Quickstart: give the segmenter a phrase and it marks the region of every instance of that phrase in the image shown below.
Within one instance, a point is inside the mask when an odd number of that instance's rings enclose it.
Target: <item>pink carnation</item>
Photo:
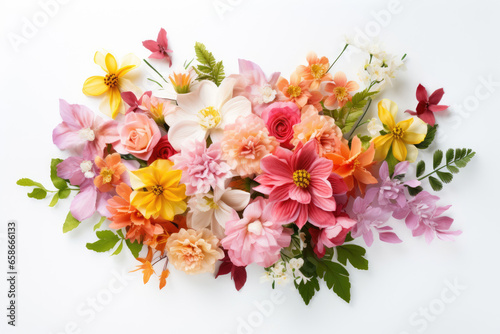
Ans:
[[[300,123],[300,111],[296,104],[292,102],[275,102],[268,107],[263,111],[262,116],[270,135],[274,136],[281,146],[287,148],[291,149],[294,147],[290,143],[294,134],[293,126],[298,123]]]
[[[186,195],[191,196],[197,193],[204,194],[209,192],[211,187],[215,187],[224,188],[224,181],[231,176],[229,165],[221,159],[220,143],[214,143],[207,149],[205,141],[195,141],[190,145],[186,145],[180,154],[173,155],[171,159],[175,164],[174,168],[182,171],[181,182],[186,185]]]
[[[241,220],[237,213],[233,212],[232,220],[226,222],[226,228],[225,232],[227,236],[221,241],[224,248],[228,250],[229,257],[236,266],[245,266],[254,263],[264,267],[268,267],[279,260],[281,248],[289,246],[291,239],[291,230],[283,228],[281,224],[277,223],[273,217],[270,207],[261,196],[247,206],[243,213],[243,217]]]
[[[255,173],[261,173],[260,161],[267,155],[273,152],[279,144],[275,138],[269,135],[263,120],[254,114],[251,114],[245,117],[239,117],[234,124],[227,125],[224,130],[224,135],[221,146],[224,158],[235,172],[242,177],[248,177]]]

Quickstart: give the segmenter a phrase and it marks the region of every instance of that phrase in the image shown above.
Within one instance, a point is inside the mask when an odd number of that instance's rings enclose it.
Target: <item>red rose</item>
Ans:
[[[167,159],[178,152],[173,148],[168,139],[167,135],[163,136],[163,138],[162,136],[157,144],[154,148],[150,158],[149,157],[148,164],[152,164],[155,160],[160,159]]]
[[[294,147],[290,143],[294,133],[292,126],[300,122],[300,111],[296,104],[292,102],[275,102],[269,106],[263,111],[262,116],[270,135],[275,137],[280,144],[280,146],[290,149]]]

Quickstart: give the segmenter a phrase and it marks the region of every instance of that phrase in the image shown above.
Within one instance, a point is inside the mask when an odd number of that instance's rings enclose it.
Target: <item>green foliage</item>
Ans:
[[[79,226],[81,222],[74,218],[70,211],[67,213],[66,219],[63,225],[63,233],[66,233],[74,229]]]
[[[336,247],[337,251],[337,256],[338,260],[341,264],[346,265],[348,259],[352,266],[360,270],[368,270],[368,260],[365,259],[364,256],[366,254],[366,250],[362,247],[357,245],[349,244],[344,244],[344,245]]]
[[[425,167],[425,162],[422,160],[417,163],[416,170],[416,176],[418,177],[422,176],[425,171],[426,165]]]
[[[303,281],[298,284],[296,282],[295,285],[304,301],[307,306],[316,292],[320,290],[319,282],[317,278],[318,277],[313,276],[309,281],[305,282]]]
[[[324,110],[324,112],[334,118],[337,126],[341,129],[344,134],[348,134],[359,119],[360,121],[366,112],[365,107],[370,99],[370,97],[378,93],[378,91],[370,92],[368,88],[354,95],[351,101],[347,102],[343,107],[335,110]]]
[[[125,239],[127,246],[131,252],[135,259],[136,258],[140,255],[139,254],[143,247],[143,244],[141,244],[136,241],[132,243],[129,239]]]
[[[68,188],[68,186],[67,181],[57,176],[57,165],[63,161],[63,159],[52,159],[51,162],[51,170],[50,174],[51,180],[55,187],[60,190]]]
[[[94,225],[93,230],[95,231],[101,227],[103,223],[107,218],[103,216],[103,218],[102,216],[98,223]]]
[[[213,54],[206,49],[205,45],[199,42],[196,42],[195,47],[196,58],[200,65],[193,67],[196,72],[198,76],[197,80],[209,80],[214,82],[218,87],[222,81],[225,77],[224,68],[222,61],[217,62]]]
[[[350,289],[351,285],[349,281],[349,274],[345,268],[341,264],[334,262],[326,261],[318,262],[317,269],[317,273],[318,277],[323,278],[328,288],[333,290],[338,296],[347,302],[351,301],[350,300]]]
[[[92,250],[98,252],[105,252],[111,250],[120,240],[119,236],[113,233],[112,231],[107,230],[105,231],[97,231],[96,234],[99,240],[93,243],[87,243],[86,246],[89,250]]]
[[[392,152],[392,148],[390,148],[387,155],[385,161],[387,161],[390,175],[392,175],[394,172],[395,167],[400,161],[395,158]]]
[[[28,197],[33,198],[40,200],[46,198],[47,194],[47,191],[44,189],[38,188],[34,188],[31,193],[28,193]]]
[[[361,141],[362,146],[364,150],[366,150],[370,147],[370,143],[372,139],[372,137],[368,136],[360,136],[358,133],[358,137]]]
[[[16,182],[17,185],[27,187],[37,187],[42,189],[47,190],[42,184],[34,181],[28,178],[22,178]]]
[[[433,126],[432,126],[428,124],[427,127],[427,133],[425,139],[420,143],[414,146],[418,149],[427,149],[431,144],[434,141],[437,130],[438,125],[437,124]]]
[[[122,251],[123,247],[123,240],[122,240],[119,245],[112,254],[112,256],[119,254]]]
[[[438,168],[442,161],[443,157],[443,152],[439,149],[435,151],[433,157],[433,167],[434,169]]]

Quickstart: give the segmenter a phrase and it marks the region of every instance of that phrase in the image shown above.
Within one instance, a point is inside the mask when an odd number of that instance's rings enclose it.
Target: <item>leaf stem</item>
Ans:
[[[473,152],[472,152],[468,154],[459,159],[455,159],[444,165],[435,169],[431,172],[417,179],[419,181],[420,181],[428,177],[446,167],[456,163],[458,161],[460,161],[468,157],[473,154],[475,153]]]
[[[339,59],[348,47],[349,45],[350,44],[346,43],[343,49],[336,59],[335,60],[328,69],[327,72],[327,74],[330,70],[335,64]]]
[[[169,82],[160,74],[158,70],[156,70],[156,68],[151,65],[146,59],[143,59],[144,62],[159,75],[163,80],[164,81],[167,83]]]
[[[349,141],[353,135],[355,131],[360,125],[360,123],[364,117],[365,117],[370,106],[372,102],[372,100],[370,97],[367,102],[367,104],[363,113],[359,119],[358,120],[356,124],[350,132],[348,138]]]

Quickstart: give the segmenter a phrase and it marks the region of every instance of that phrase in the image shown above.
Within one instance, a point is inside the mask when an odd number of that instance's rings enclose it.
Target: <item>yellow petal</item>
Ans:
[[[174,218],[175,212],[171,202],[167,201],[162,201],[162,205],[160,211],[160,216],[164,219],[169,220],[173,220]]]
[[[426,135],[427,134],[421,134],[408,131],[405,131],[403,135],[402,140],[407,144],[418,144],[422,142],[425,139]]]
[[[122,77],[123,76],[136,67],[135,65],[128,65],[130,66],[125,66],[120,68],[116,73],[116,74],[118,77]]]
[[[397,122],[397,126],[401,128],[402,131],[406,131],[410,127],[414,120],[413,118],[409,118],[409,119],[402,121],[398,123]]]
[[[386,99],[384,99],[378,103],[378,115],[382,123],[388,126],[391,131],[395,126],[395,122],[393,114],[390,112],[396,108],[396,113],[397,111],[397,106],[393,101]]]
[[[109,88],[108,86],[104,84],[104,77],[100,76],[92,76],[87,79],[84,83],[83,88],[82,90],[85,95],[92,96],[98,96],[106,92]]]
[[[112,73],[116,73],[117,71],[118,66],[115,58],[112,54],[108,53],[105,58],[105,65],[107,69],[107,72],[111,74]]]
[[[98,65],[106,72],[107,72],[107,70],[105,60],[105,55],[102,53],[98,51],[97,51],[94,56],[94,62]]]
[[[131,53],[122,58],[121,67],[124,67],[132,65],[135,67],[139,66],[141,63],[141,59]]]
[[[118,88],[114,88],[110,90],[109,89],[110,100],[110,104],[111,116],[114,120],[120,111],[119,106],[120,108],[121,100],[121,94]]]
[[[407,151],[405,144],[402,140],[398,139],[395,139],[392,144],[392,151],[395,158],[400,161],[406,161]]]
[[[376,137],[373,141],[374,144],[376,149],[375,156],[375,160],[380,161],[384,160],[385,159],[390,148],[394,138],[392,134],[387,134],[385,135]]]

